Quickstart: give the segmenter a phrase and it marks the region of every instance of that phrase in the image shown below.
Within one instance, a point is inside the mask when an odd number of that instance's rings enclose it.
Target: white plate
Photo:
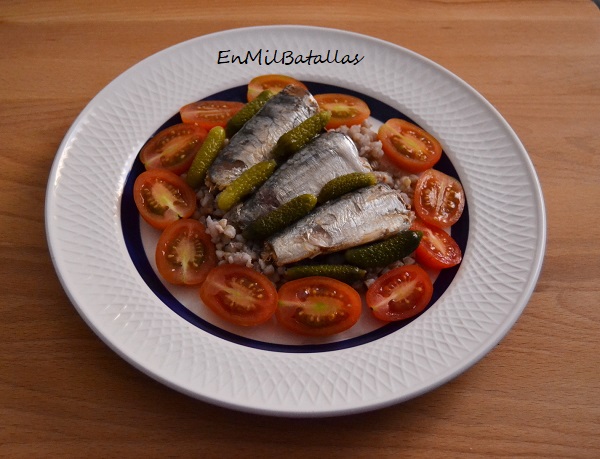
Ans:
[[[470,367],[503,338],[526,306],[540,272],[545,246],[545,213],[541,190],[533,167],[521,142],[497,111],[472,88],[445,69],[406,49],[372,38],[336,30],[298,26],[276,26],[232,30],[192,39],[149,57],[119,76],[93,99],[76,120],[59,148],[49,179],[46,204],[46,228],[53,261],[66,292],[86,322],[117,353],[148,375],[186,394],[219,405],[250,412],[290,416],[322,416],[362,412],[404,401],[437,387]],[[148,262],[126,242],[131,216],[121,214],[125,187],[140,148],[148,138],[184,104],[244,85],[255,75],[280,72],[307,81],[335,85],[371,97],[415,120],[440,140],[465,189],[469,210],[468,233],[463,262],[449,286],[426,312],[407,325],[360,341],[283,347],[221,331],[219,327],[190,318],[167,303],[157,287],[140,276],[139,264]],[[272,63],[273,57],[320,55],[325,59],[330,49],[330,60],[348,55],[350,62],[324,62]],[[262,49],[261,59],[249,59],[246,64],[231,63],[231,55],[255,54]]]

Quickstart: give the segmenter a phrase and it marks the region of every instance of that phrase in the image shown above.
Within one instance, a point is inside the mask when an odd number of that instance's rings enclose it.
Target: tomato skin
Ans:
[[[382,143],[382,147],[386,156],[398,167],[406,171],[413,173],[419,173],[431,168],[440,160],[442,152],[442,147],[438,140],[423,129],[405,120],[396,118],[392,118],[382,125],[378,131],[378,138]]]
[[[249,82],[247,92],[247,98],[248,102],[254,100],[262,91],[269,90],[274,94],[278,93],[284,88],[289,85],[300,87],[307,90],[307,87],[300,81],[289,76],[277,74],[269,74],[267,75],[262,75],[254,78]]]
[[[362,309],[362,301],[358,292],[347,284],[331,278],[319,276],[311,276],[284,283],[279,290],[279,305],[277,309],[276,316],[280,324],[289,330],[302,335],[313,336],[328,336],[336,334],[351,328],[359,320]]]
[[[235,264],[224,264],[218,266],[210,271],[206,279],[200,288],[199,295],[204,304],[223,319],[231,323],[242,326],[255,326],[267,322],[273,315],[277,307],[277,291],[274,284],[264,275],[248,267]]]
[[[169,170],[177,174],[181,174],[188,170],[197,152],[201,146],[207,134],[206,130],[198,126],[186,124],[177,124],[160,131],[146,143],[140,152],[140,159],[147,170],[157,169],[159,168]]]
[[[244,105],[243,102],[231,101],[201,100],[186,105],[180,108],[180,115],[184,124],[189,124],[196,125],[208,131],[216,126],[226,127],[227,123]]]
[[[319,94],[314,96],[321,110],[327,110],[332,113],[331,118],[325,128],[329,130],[338,128],[344,125],[349,126],[358,125],[370,117],[370,108],[362,99],[346,94],[326,93],[328,94]]]
[[[205,280],[210,270],[216,266],[217,260],[215,247],[206,231],[206,227],[197,220],[189,219],[180,219],[167,226],[159,238],[155,253],[155,259],[158,271],[164,280],[175,285],[199,285]]]
[[[432,169],[424,172],[416,182],[413,203],[416,213],[420,219],[429,224],[441,228],[449,227],[458,221],[464,209],[465,201],[465,196],[463,188],[458,180],[442,172]]]
[[[366,299],[368,305],[376,318],[388,322],[408,319],[422,312],[431,300],[433,292],[433,286],[428,274],[419,265],[406,265],[394,269],[380,276],[367,290]]]
[[[194,191],[181,177],[170,171],[163,169],[156,169],[143,172],[136,178],[133,189],[134,201],[141,216],[150,225],[158,229],[164,229],[171,223],[182,218],[188,218],[193,214],[196,208],[196,196]]]
[[[462,260],[462,251],[454,239],[445,231],[434,226],[428,225],[417,218],[412,224],[411,229],[418,231],[422,231],[423,236],[419,245],[415,252],[415,257],[418,263],[423,266],[435,270],[439,270],[449,268],[458,265]]]

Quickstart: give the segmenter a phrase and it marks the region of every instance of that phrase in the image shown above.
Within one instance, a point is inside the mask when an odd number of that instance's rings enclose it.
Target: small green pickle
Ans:
[[[192,164],[186,175],[186,182],[193,188],[199,188],[204,180],[207,172],[210,166],[217,156],[220,151],[223,147],[225,140],[225,130],[221,126],[216,126],[211,129],[193,160]]]
[[[354,172],[337,177],[325,184],[319,193],[318,198],[318,203],[321,204],[325,202],[338,197],[349,192],[365,187],[374,185],[377,183],[377,179],[373,173]]]
[[[307,119],[280,137],[273,151],[273,157],[280,162],[291,156],[302,148],[322,131],[329,121],[331,117],[331,111],[321,111]]]
[[[366,274],[366,270],[360,268],[355,266],[338,264],[336,265],[300,265],[288,268],[285,273],[286,280],[293,280],[306,277],[315,276],[321,276],[333,278],[349,284],[362,280]]]
[[[259,94],[256,98],[244,105],[241,110],[236,113],[228,122],[225,128],[226,136],[230,138],[241,129],[246,122],[250,119],[265,105],[267,101],[273,97],[274,93],[268,89]]]
[[[282,204],[281,206],[256,220],[244,231],[243,235],[248,239],[265,239],[274,234],[284,229],[310,212],[317,205],[317,197],[311,194],[303,194],[292,199],[286,203]]]
[[[419,245],[423,234],[421,231],[406,230],[385,240],[354,248],[347,250],[344,255],[347,262],[363,269],[386,266],[396,261],[400,260],[414,252]]]
[[[217,197],[217,206],[224,211],[228,211],[234,206],[260,186],[272,175],[277,166],[276,160],[267,160],[256,164],[245,171],[236,179],[225,188]]]

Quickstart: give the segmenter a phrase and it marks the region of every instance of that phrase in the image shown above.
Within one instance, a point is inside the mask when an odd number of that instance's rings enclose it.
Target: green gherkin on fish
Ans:
[[[230,119],[225,128],[227,137],[230,138],[240,130],[246,122],[250,120],[267,102],[270,99],[275,95],[271,90],[265,90],[259,94],[256,98],[244,105],[240,111],[239,111]]]
[[[217,197],[217,206],[224,211],[228,211],[265,182],[273,172],[277,166],[276,160],[270,160],[261,162],[251,167],[225,188]]]
[[[321,190],[318,196],[318,203],[321,204],[327,201],[334,199],[354,190],[368,186],[372,186],[376,184],[377,180],[374,174],[371,173],[355,172],[337,177],[328,182]]]
[[[273,154],[274,158],[278,161],[282,161],[299,151],[309,142],[321,133],[331,118],[331,111],[322,111],[310,117],[294,128],[282,135],[279,139],[275,147]]]
[[[385,240],[373,243],[366,246],[353,248],[346,251],[344,255],[347,262],[364,269],[368,268],[383,267],[402,259],[408,256],[416,250],[420,243],[423,233],[420,231],[415,231],[407,230]]]
[[[313,210],[317,203],[317,197],[311,194],[304,194],[294,198],[273,211],[255,220],[243,233],[246,238],[251,239],[265,239],[287,227],[306,215]]]

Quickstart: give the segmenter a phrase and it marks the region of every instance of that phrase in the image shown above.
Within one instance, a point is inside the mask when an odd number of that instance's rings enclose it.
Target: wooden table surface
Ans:
[[[344,457],[515,457],[600,458],[600,384],[599,379],[600,261],[600,10],[589,0],[349,1],[177,1],[106,0],[102,2],[74,1],[18,2],[0,1],[0,140],[1,319],[0,334],[0,456],[11,458],[54,457]],[[372,36],[406,47],[441,64],[474,87],[500,111],[522,140],[535,166],[543,188],[548,216],[547,250],[543,270],[531,300],[513,329],[484,359],[445,386],[402,404],[364,414],[320,420],[282,419],[237,412],[203,403],[167,388],[132,367],[113,352],[86,326],[62,289],[49,256],[44,225],[44,202],[49,170],[62,138],[81,110],[110,81],[143,58],[179,42],[208,33],[243,26],[292,23],[340,28]]]

